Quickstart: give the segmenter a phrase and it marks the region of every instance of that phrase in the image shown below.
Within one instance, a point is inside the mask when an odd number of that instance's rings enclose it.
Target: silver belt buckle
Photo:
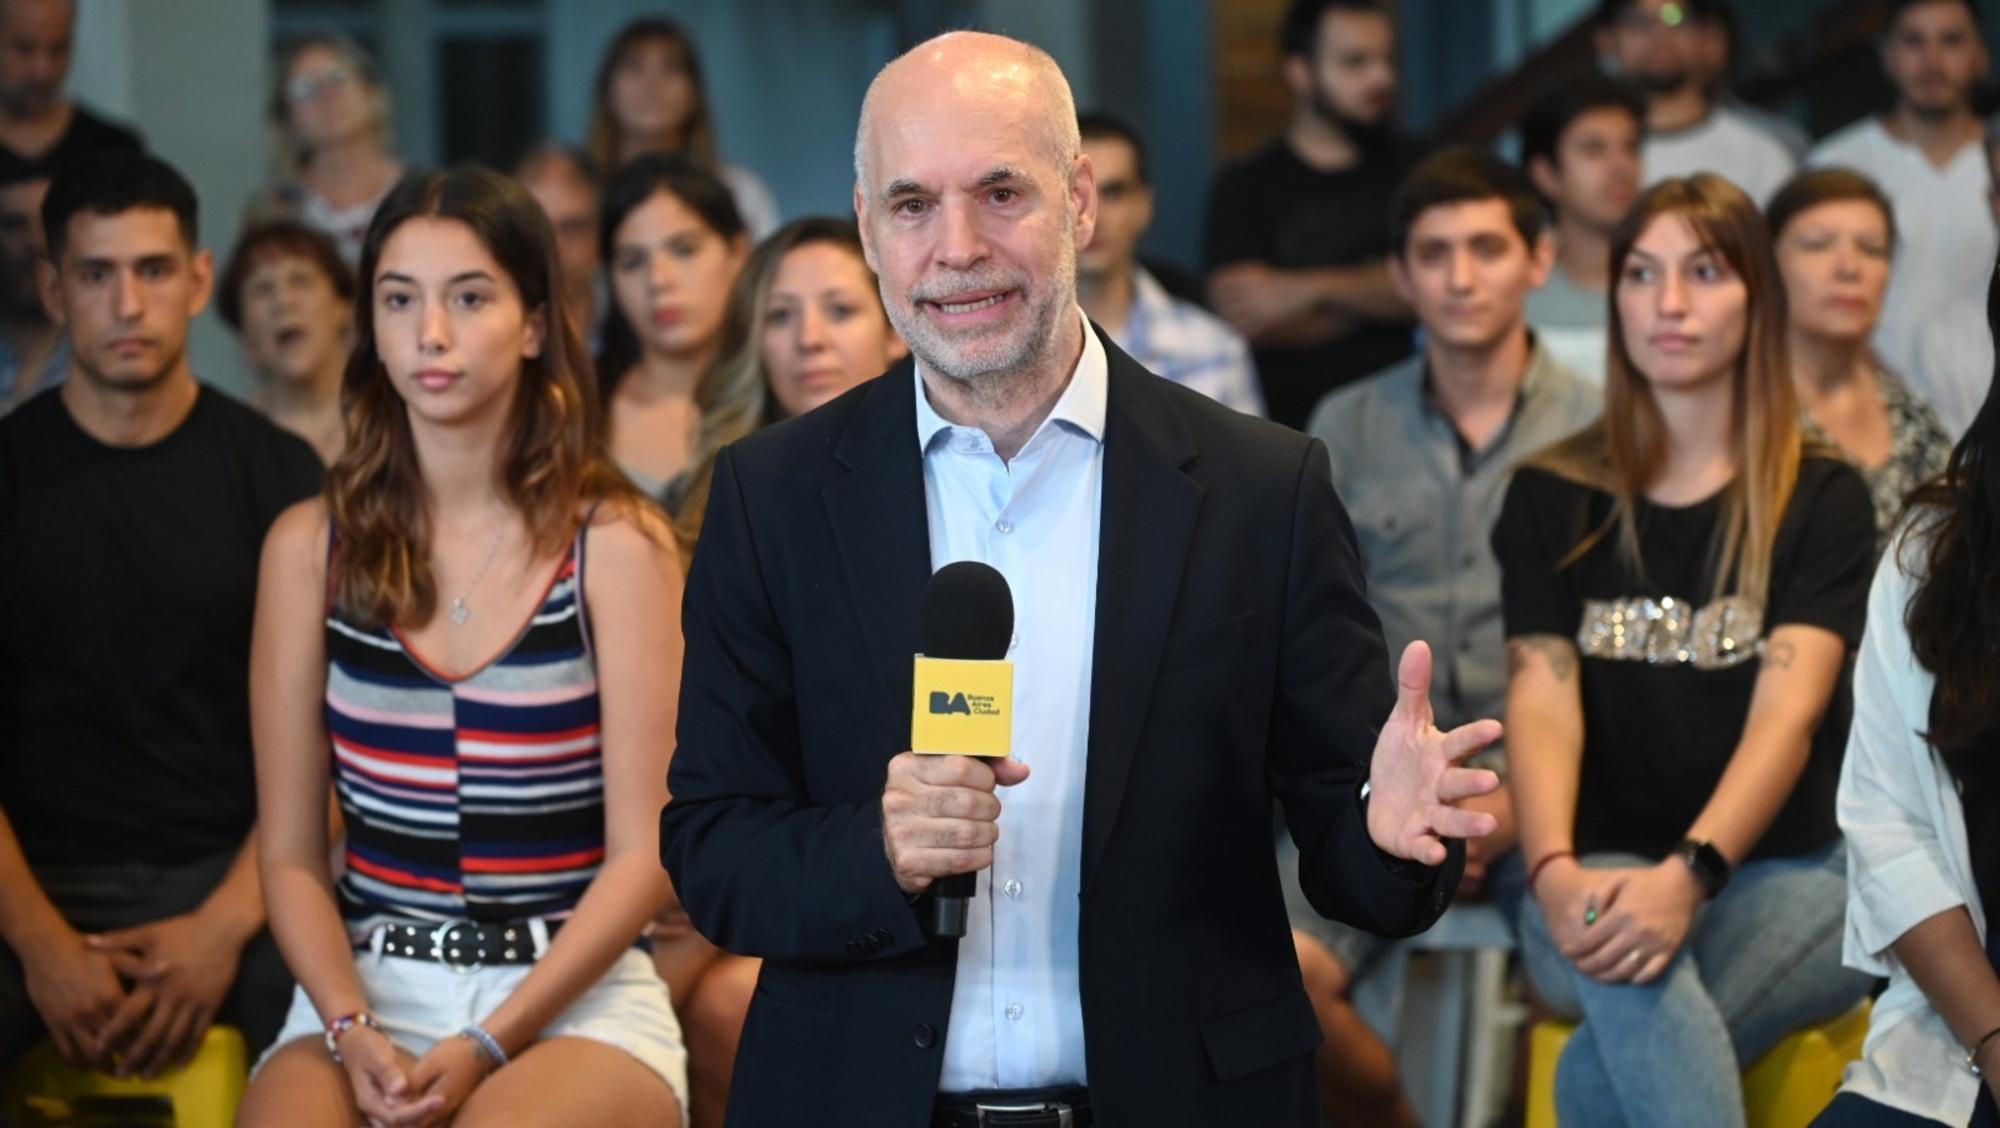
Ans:
[[[1057,1115],[1059,1128],[1073,1128],[1073,1107],[1065,1102],[1047,1101],[1033,1104],[1013,1105],[999,1105],[979,1104],[975,1105],[978,1126],[984,1128],[993,1123],[988,1117],[988,1113],[1044,1113],[1053,1112]]]
[[[479,953],[474,953],[469,961],[462,959],[459,948],[450,946],[449,938],[451,933],[460,928],[477,929],[475,922],[465,918],[458,918],[440,923],[431,933],[431,956],[458,975],[472,974],[483,967],[483,960]]]

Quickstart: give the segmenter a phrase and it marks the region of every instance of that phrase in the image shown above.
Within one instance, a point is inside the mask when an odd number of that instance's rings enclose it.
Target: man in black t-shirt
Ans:
[[[1412,329],[1407,308],[1390,285],[1386,264],[1389,202],[1416,154],[1391,124],[1395,87],[1393,23],[1377,0],[1293,0],[1283,31],[1283,74],[1294,99],[1291,121],[1281,136],[1221,171],[1209,195],[1204,254],[1213,308],[1251,341],[1271,419],[1301,428],[1317,399],[1335,387],[1386,367],[1411,352]]]
[[[196,248],[195,199],[185,180],[161,161],[118,151],[67,161],[54,177],[41,216],[50,253],[42,284],[71,342],[70,376],[0,421],[0,1065],[45,1028],[69,1061],[148,1074],[192,1053],[212,1019],[239,1027],[254,1050],[273,1036],[289,1002],[289,978],[265,927],[252,831],[256,815],[246,678],[258,561],[265,528],[284,507],[316,491],[321,469],[309,446],[194,378],[185,352],[188,326],[210,297],[212,257]]]
[[[89,152],[111,149],[136,150],[142,147],[138,134],[91,114],[66,95],[63,87],[69,68],[75,21],[75,0],[0,0],[0,184],[48,176],[61,161]]]

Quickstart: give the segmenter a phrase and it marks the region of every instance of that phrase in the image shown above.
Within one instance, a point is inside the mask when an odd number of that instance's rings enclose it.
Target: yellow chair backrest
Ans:
[[[1846,1065],[1860,1057],[1870,1015],[1870,1004],[1865,1000],[1849,1012],[1826,1023],[1798,1031],[1787,1037],[1742,1075],[1746,1120],[1750,1128],[1806,1128],[1830,1101],[1838,1087]],[[1531,1033],[1526,1128],[1557,1128],[1554,1093],[1557,1062],[1575,1025],[1557,1021],[1543,1021]]]
[[[156,1116],[179,1128],[230,1128],[247,1083],[247,1049],[240,1032],[231,1027],[211,1026],[194,1058],[185,1066],[151,1079],[123,1078],[72,1068],[59,1057],[52,1043],[43,1040],[0,1074],[0,1122],[29,1126],[41,1124],[148,1123]]]

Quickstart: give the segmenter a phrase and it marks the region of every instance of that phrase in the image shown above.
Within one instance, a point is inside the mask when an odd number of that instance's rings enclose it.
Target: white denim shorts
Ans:
[[[463,974],[437,962],[377,954],[365,948],[355,951],[356,965],[371,1011],[393,1044],[415,1056],[491,1014],[529,974],[533,965],[488,966]],[[633,948],[622,953],[605,974],[542,1031],[540,1038],[577,1037],[617,1047],[649,1067],[668,1083],[680,1104],[684,1123],[687,1116],[687,1057],[678,1020],[670,1004],[668,989],[647,952]],[[259,1068],[276,1050],[302,1037],[322,1037],[326,1025],[302,987],[295,989],[293,1001],[279,1034],[258,1064]]]

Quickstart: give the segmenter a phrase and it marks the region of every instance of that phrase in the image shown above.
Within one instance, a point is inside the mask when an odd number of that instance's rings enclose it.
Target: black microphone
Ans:
[[[1010,589],[1002,573],[990,566],[973,560],[948,564],[933,575],[923,595],[920,613],[922,653],[925,658],[982,661],[1004,660],[1012,644],[1014,612]],[[969,899],[976,893],[976,873],[966,873],[943,878],[933,885],[932,931],[935,936],[957,939],[965,934]],[[920,700],[928,691],[921,683],[915,688]]]

